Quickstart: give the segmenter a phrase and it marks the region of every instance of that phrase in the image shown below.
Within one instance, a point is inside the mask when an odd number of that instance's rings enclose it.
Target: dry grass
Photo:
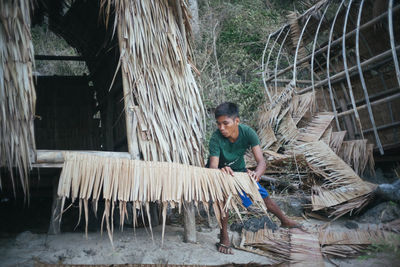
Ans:
[[[34,60],[34,54],[30,30],[30,15],[31,1],[25,0],[17,1],[0,1],[0,85],[0,166],[6,166],[10,171],[12,184],[15,194],[15,185],[16,183],[12,167],[16,167],[18,176],[25,195],[29,197],[29,191],[28,172],[31,166],[30,157],[34,153],[35,149],[33,123],[35,112],[36,95],[33,82],[32,71]],[[0,190],[1,188],[1,178],[0,180]]]

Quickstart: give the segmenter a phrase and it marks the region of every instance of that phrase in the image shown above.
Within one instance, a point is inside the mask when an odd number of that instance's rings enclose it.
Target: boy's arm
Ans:
[[[264,173],[266,169],[266,163],[261,149],[259,145],[255,145],[257,146],[252,147],[252,151],[255,159],[257,163],[257,166],[255,170],[253,171],[248,171],[250,176],[251,176],[258,182]]]
[[[219,157],[213,156],[211,156],[209,162],[209,168],[212,168],[217,169],[218,167],[219,161]],[[234,176],[234,173],[232,169],[228,166],[221,168],[222,173],[223,172],[231,175]]]

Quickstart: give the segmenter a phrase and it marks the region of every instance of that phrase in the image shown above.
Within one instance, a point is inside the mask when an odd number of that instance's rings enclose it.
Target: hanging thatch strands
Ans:
[[[300,95],[294,95],[290,104],[290,112],[294,121],[297,125],[299,121],[303,118],[307,111],[313,112],[314,110],[315,98],[315,93],[311,92]]]
[[[333,132],[329,143],[330,148],[337,154],[338,154],[342,145],[344,138],[346,134],[346,131],[342,131],[338,132]]]
[[[373,146],[368,145],[366,139],[358,140],[344,141],[338,154],[347,164],[349,164],[358,175],[362,175],[367,167],[368,167],[369,172],[374,172]]]
[[[13,171],[13,167],[17,168],[19,178],[25,195],[29,194],[28,176],[28,171],[30,168],[30,155],[34,152],[35,148],[33,126],[33,122],[35,111],[36,96],[33,82],[32,71],[34,55],[30,29],[30,15],[31,1],[25,0],[11,1],[10,0],[0,1],[0,108],[0,167],[7,167],[10,171],[12,184],[15,192],[15,184]],[[0,190],[1,188],[1,178],[0,180]]]
[[[399,236],[400,235],[389,232],[375,229],[377,230],[356,230],[340,232],[336,231],[321,231],[319,234],[319,239],[321,246],[330,245],[367,245],[384,241],[389,242],[395,242],[400,243]]]
[[[136,128],[139,148],[144,160],[176,162],[200,166],[203,166],[203,134],[204,110],[200,94],[191,70],[189,55],[189,29],[185,29],[188,14],[184,1],[164,1],[160,0],[152,1],[103,0],[103,5],[107,18],[110,14],[110,3],[115,7],[115,23],[114,28],[118,28],[118,37],[121,57],[120,61],[122,74],[137,105],[133,107],[127,107],[135,112],[138,122]],[[185,17],[177,18],[176,14],[180,14]]]
[[[60,178],[58,190],[58,196],[62,197],[62,206],[69,197],[73,202],[78,199],[83,200],[86,223],[88,218],[87,212],[88,208],[87,202],[90,198],[96,206],[101,194],[106,202],[103,218],[102,227],[105,220],[109,236],[112,241],[113,224],[108,221],[113,218],[114,206],[118,200],[120,207],[121,227],[123,223],[126,210],[126,202],[133,202],[134,210],[133,214],[144,205],[147,213],[149,213],[149,202],[161,202],[163,206],[163,233],[165,224],[166,209],[169,203],[172,207],[178,206],[180,210],[184,202],[202,203],[206,208],[212,200],[218,223],[225,215],[226,210],[233,209],[238,213],[238,205],[242,205],[239,193],[246,192],[256,205],[265,210],[262,198],[258,192],[258,185],[245,173],[237,173],[233,176],[227,175],[216,169],[209,169],[176,163],[160,162],[150,162],[126,159],[101,157],[82,153],[75,153],[67,152],[64,157],[65,161]],[[132,225],[136,226],[136,217]],[[226,200],[225,206],[221,205]]]

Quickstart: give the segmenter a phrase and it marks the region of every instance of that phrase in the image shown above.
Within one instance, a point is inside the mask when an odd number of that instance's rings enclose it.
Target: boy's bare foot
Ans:
[[[227,237],[221,236],[220,241],[219,243],[216,243],[217,248],[219,252],[226,254],[233,254],[229,239],[229,237]]]

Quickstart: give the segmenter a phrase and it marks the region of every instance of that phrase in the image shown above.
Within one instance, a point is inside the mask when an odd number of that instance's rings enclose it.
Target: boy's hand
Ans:
[[[247,170],[248,175],[252,178],[257,182],[259,182],[261,177],[256,172],[251,170]]]
[[[234,176],[234,174],[233,170],[228,166],[221,168],[221,171],[224,173],[229,174],[233,176]]]

